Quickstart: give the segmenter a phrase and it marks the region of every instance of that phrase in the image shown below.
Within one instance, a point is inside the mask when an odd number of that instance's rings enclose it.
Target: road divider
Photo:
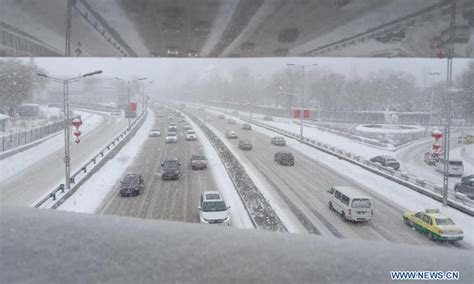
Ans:
[[[185,112],[188,117],[194,121],[202,130],[217,152],[239,195],[255,228],[263,230],[272,231],[287,232],[286,228],[281,220],[259,190],[246,172],[243,166],[216,134],[215,134],[199,119],[192,114]]]

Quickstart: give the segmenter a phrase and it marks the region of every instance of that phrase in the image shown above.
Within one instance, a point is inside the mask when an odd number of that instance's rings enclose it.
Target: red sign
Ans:
[[[436,140],[434,141],[438,141],[441,138],[443,137],[443,133],[439,130],[435,130],[433,131],[431,136]]]
[[[130,103],[130,108],[132,112],[136,112],[137,110],[137,103]]]
[[[310,110],[306,109],[305,109],[303,113],[304,118],[309,118],[310,116]]]
[[[301,113],[300,111],[302,110],[298,109],[294,109],[294,117],[296,118],[300,118]],[[306,109],[304,109],[303,113],[303,117],[305,118],[309,118],[310,116],[310,110]]]

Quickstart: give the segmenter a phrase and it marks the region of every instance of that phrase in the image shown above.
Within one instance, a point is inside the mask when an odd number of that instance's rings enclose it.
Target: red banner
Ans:
[[[311,110],[305,109],[303,111],[303,117],[306,118],[310,118],[310,111]],[[301,113],[300,111],[302,110],[298,109],[294,109],[294,117],[296,118],[300,118]]]
[[[130,108],[132,112],[136,112],[137,110],[137,103],[130,103]]]

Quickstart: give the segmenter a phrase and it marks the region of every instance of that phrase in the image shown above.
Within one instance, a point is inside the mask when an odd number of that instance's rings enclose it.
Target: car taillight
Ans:
[[[351,215],[351,209],[348,209],[348,215]]]

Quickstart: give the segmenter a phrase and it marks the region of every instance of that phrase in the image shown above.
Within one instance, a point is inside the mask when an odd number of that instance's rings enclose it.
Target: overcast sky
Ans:
[[[127,80],[134,76],[145,77],[155,81],[155,86],[159,87],[157,83],[162,87],[187,78],[201,78],[214,69],[221,74],[230,72],[235,68],[246,66],[254,74],[261,74],[265,77],[270,75],[275,71],[285,67],[287,63],[306,64],[319,64],[315,68],[327,69],[343,74],[349,78],[358,77],[365,77],[372,72],[384,69],[398,70],[408,72],[416,77],[419,85],[423,87],[423,74],[430,72],[440,72],[441,76],[437,76],[436,80],[445,80],[447,59],[388,58],[235,58],[201,59],[157,58],[36,58],[34,62],[52,76],[62,77],[75,76],[97,70],[103,70],[103,77],[119,77]],[[466,66],[469,59],[455,59],[453,63],[453,75],[455,76],[461,73]],[[431,84],[435,79],[428,76],[427,85]]]

